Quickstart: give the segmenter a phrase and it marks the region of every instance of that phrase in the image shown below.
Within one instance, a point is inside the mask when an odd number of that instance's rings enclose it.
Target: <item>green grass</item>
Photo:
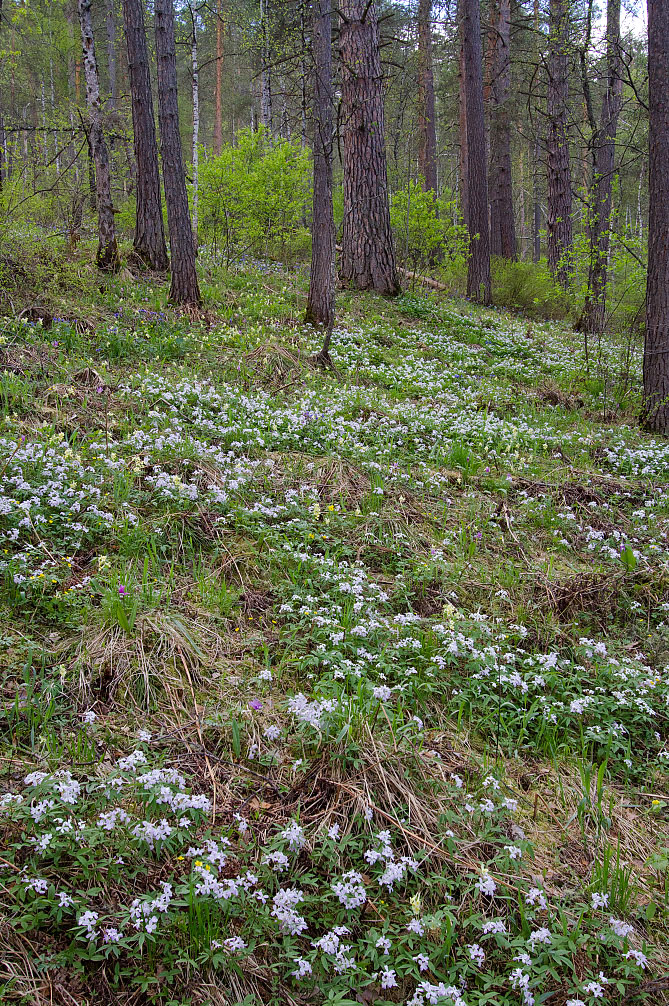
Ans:
[[[70,262],[50,259],[53,324],[5,317],[2,330],[0,556],[0,759],[2,1002],[281,1004],[335,1002],[551,1003],[617,1001],[639,993],[666,970],[669,656],[669,444],[639,433],[636,418],[641,347],[607,336],[585,357],[581,337],[555,322],[532,321],[413,291],[393,301],[342,291],[332,351],[341,379],[309,366],[320,336],[301,325],[308,277],[276,266],[224,272],[202,258],[205,311],[195,322],[166,306],[167,288],[124,274],[99,286],[84,250],[78,258],[84,298],[72,286]]]

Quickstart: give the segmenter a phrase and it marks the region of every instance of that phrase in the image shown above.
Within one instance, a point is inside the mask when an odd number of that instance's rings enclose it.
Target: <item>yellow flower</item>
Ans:
[[[419,915],[421,910],[421,898],[419,894],[414,894],[409,900],[411,908],[415,915]]]

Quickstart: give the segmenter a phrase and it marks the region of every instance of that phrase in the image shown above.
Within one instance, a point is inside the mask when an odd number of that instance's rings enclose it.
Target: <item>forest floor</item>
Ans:
[[[641,349],[595,339],[585,362],[582,337],[566,329],[415,291],[393,301],[341,292],[332,349],[338,375],[309,364],[320,337],[301,325],[307,274],[272,267],[205,273],[206,316],[193,319],[165,307],[166,284],[122,274],[99,285],[83,252],[60,289],[53,283],[20,318],[4,318],[0,350],[2,579],[0,749],[0,1002],[32,1004],[187,1004],[440,1003],[457,1006],[666,1002],[669,984],[669,442],[639,433],[635,418]]]

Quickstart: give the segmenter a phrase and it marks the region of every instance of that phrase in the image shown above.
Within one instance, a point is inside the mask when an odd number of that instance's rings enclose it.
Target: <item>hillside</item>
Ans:
[[[67,275],[42,286],[59,292],[3,324],[0,357],[2,393],[1,836],[0,1002],[47,1004],[408,1004],[564,1006],[668,1001],[669,835],[669,442],[640,433],[636,423],[641,347],[607,338],[590,342],[558,323],[529,320],[417,290],[394,299],[340,292],[332,350],[336,373],[310,364],[321,335],[301,325],[308,277],[260,262],[227,272],[203,269],[203,316],[166,308],[166,286],[125,273],[96,285],[83,250]]]

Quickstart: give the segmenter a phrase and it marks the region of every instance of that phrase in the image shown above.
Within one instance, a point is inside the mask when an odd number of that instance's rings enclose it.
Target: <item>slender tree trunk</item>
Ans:
[[[98,72],[91,18],[91,0],[78,0],[78,6],[82,39],[87,101],[89,113],[89,134],[92,157],[95,165],[95,186],[98,220],[99,243],[96,259],[98,267],[105,271],[115,271],[120,263],[116,238],[111,191],[111,182],[109,156],[103,131]]]
[[[496,23],[493,21],[494,53],[492,61],[490,132],[490,253],[509,259],[516,258],[516,242],[512,184],[510,101],[511,75],[510,49],[511,5],[510,0],[497,0]]]
[[[136,222],[133,245],[134,258],[141,264],[155,271],[165,271],[169,266],[165,238],[161,200],[159,167],[155,128],[149,57],[144,18],[144,0],[123,0],[124,23],[127,47],[134,136],[134,149],[137,175],[136,184]]]
[[[271,58],[267,9],[269,0],[261,0],[261,30],[262,34],[261,47],[260,107],[260,122],[271,136],[273,129],[272,85]]]
[[[669,6],[665,0],[648,0],[649,144],[648,184],[649,188],[648,261],[646,304],[646,327],[643,368],[644,410],[644,426],[655,432],[669,435],[669,200],[667,196],[666,181],[669,176]]]
[[[215,109],[213,143],[213,151],[215,156],[220,156],[222,149],[222,94],[223,28],[221,0],[217,0],[216,41],[216,63],[215,86]]]
[[[160,137],[171,254],[171,280],[170,299],[173,303],[197,307],[201,305],[201,300],[195,264],[195,248],[190,220],[179,125],[178,108],[176,55],[173,0],[155,0],[155,29]]]
[[[547,224],[548,262],[550,270],[564,287],[568,285],[572,271],[572,196],[568,125],[568,63],[569,41],[569,5],[567,0],[550,0],[549,19],[548,97],[547,102],[548,133],[547,142]]]
[[[333,182],[333,113],[334,93],[332,79],[332,33],[331,0],[314,0],[314,16],[312,32],[312,45],[314,72],[314,119],[312,249],[310,283],[305,322],[325,326],[326,334],[322,354],[327,355],[329,348],[329,341],[335,318],[335,229],[332,194]]]
[[[198,207],[199,185],[199,134],[200,118],[199,95],[199,77],[196,15],[191,7],[190,12],[192,20],[192,94],[193,116],[192,145],[192,224],[193,238],[196,250],[198,245]]]
[[[607,86],[602,105],[600,128],[595,138],[593,191],[590,226],[590,258],[588,288],[582,321],[583,329],[590,332],[603,331],[605,316],[612,209],[612,188],[615,166],[615,149],[618,120],[622,103],[622,87],[620,45],[620,0],[607,0]]]
[[[116,111],[118,98],[117,73],[116,44],[116,17],[115,0],[107,0],[106,26],[107,40],[108,74],[109,78],[110,98],[109,107],[111,112]]]
[[[490,249],[489,233],[487,165],[483,89],[482,47],[479,0],[462,0],[467,134],[469,232],[470,238],[470,252],[467,282],[467,295],[472,299],[488,304],[491,300]]]
[[[459,3],[460,13],[460,29],[461,41],[459,51],[459,101],[458,105],[459,113],[459,161],[460,197],[462,216],[465,224],[469,229],[468,175],[467,124],[467,116],[465,74],[464,45],[462,41],[462,37],[464,30],[464,19],[462,13],[462,0]]]
[[[340,7],[341,100],[343,131],[344,209],[340,274],[343,280],[360,289],[372,289],[386,295],[395,295],[400,291],[390,221],[384,127],[383,83],[379,47],[378,28],[374,0],[342,0]]]
[[[425,190],[433,190],[436,196],[438,183],[437,174],[435,99],[432,53],[432,0],[419,0],[418,15],[418,105],[419,133],[418,156],[419,173],[422,177]]]

